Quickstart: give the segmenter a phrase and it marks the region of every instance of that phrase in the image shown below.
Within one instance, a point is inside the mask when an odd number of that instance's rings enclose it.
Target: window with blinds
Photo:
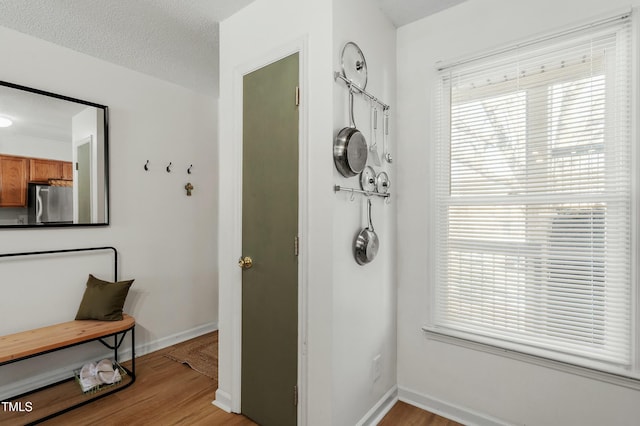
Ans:
[[[632,186],[631,105],[631,39],[630,16],[610,20],[441,69],[436,160],[436,267],[430,331],[633,377],[639,377],[633,358],[635,294],[632,278],[633,234]]]

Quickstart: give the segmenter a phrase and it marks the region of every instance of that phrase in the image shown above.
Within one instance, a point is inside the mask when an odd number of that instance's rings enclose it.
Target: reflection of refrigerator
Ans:
[[[43,184],[36,184],[30,183],[28,191],[29,224],[66,223],[73,223],[73,187],[52,186]]]

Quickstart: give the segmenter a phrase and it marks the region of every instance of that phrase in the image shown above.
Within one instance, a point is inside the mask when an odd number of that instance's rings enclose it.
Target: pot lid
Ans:
[[[360,183],[361,189],[365,191],[372,192],[376,190],[376,174],[374,170],[371,166],[367,166],[361,173],[360,178]]]
[[[342,72],[344,77],[348,80],[354,83],[361,89],[365,89],[367,82],[367,64],[361,49],[353,42],[347,42],[343,48],[341,57],[342,63]]]
[[[378,193],[386,194],[388,191],[390,187],[390,181],[388,176],[386,172],[382,171],[376,176],[375,182],[375,186]]]

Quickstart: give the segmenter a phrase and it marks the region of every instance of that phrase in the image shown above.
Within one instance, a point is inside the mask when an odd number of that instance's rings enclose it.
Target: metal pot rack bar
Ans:
[[[372,101],[378,103],[383,109],[383,111],[388,111],[391,107],[387,104],[383,102],[379,99],[362,88],[360,88],[357,84],[346,78],[339,72],[334,72],[334,80],[338,82],[338,79],[342,80],[349,88],[354,89],[354,92],[359,93],[367,97]]]
[[[389,198],[391,194],[389,193],[382,193],[370,191],[359,190],[359,189],[343,187],[339,185],[334,185],[334,190],[335,192],[344,191],[346,192],[363,194],[367,196],[377,196],[385,198]]]

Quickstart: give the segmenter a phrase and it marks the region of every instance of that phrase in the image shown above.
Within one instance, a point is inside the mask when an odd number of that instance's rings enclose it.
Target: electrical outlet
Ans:
[[[373,379],[374,382],[378,380],[380,378],[381,374],[381,354],[377,354],[373,359],[372,365]]]

